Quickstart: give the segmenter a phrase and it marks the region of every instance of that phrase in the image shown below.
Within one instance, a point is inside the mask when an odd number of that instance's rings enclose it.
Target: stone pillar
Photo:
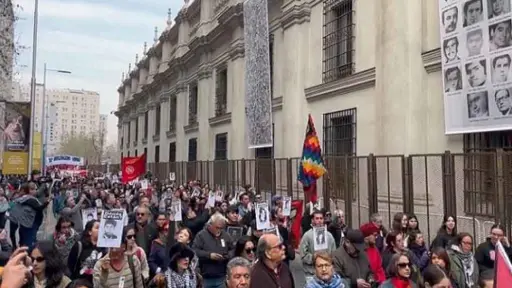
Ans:
[[[214,150],[210,148],[215,144],[213,140],[215,136],[212,133],[209,123],[209,118],[211,117],[210,108],[215,96],[215,85],[212,76],[211,68],[207,67],[201,67],[198,78],[198,124],[199,128],[198,137],[198,160],[212,160],[213,158],[211,151]]]
[[[376,133],[376,138],[378,142],[375,153],[398,154],[426,151],[426,139],[427,121],[426,117],[428,101],[424,95],[422,85],[425,72],[422,63],[421,55],[422,49],[422,6],[415,1],[401,0],[374,1],[376,17],[377,44],[376,51],[377,58],[376,65],[376,102],[375,109],[377,126]]]
[[[228,65],[228,109],[231,113],[231,128],[230,135],[228,135],[228,159],[237,159],[248,158],[249,151],[247,143],[245,105],[245,85],[244,81],[245,61],[242,54],[238,54],[232,59]]]
[[[178,83],[176,89],[176,100],[177,106],[176,113],[177,111],[176,124],[176,161],[188,161],[188,139],[184,132],[184,126],[187,125],[187,113],[188,109],[187,105],[188,101],[188,91],[186,83]]]
[[[154,134],[155,130],[155,104],[153,103],[148,105],[149,113],[148,118],[148,129],[147,150],[147,163],[154,163],[154,147],[155,145],[153,139]]]

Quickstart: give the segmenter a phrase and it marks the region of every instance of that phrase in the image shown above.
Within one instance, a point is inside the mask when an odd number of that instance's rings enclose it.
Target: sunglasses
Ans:
[[[256,250],[257,249],[253,248],[251,249],[245,249],[245,252],[248,254],[254,253]]]
[[[45,258],[41,256],[39,257],[31,257],[32,261],[35,262],[41,263],[45,261]]]
[[[411,263],[399,263],[396,265],[400,268],[407,268],[405,267],[411,268]]]
[[[135,235],[128,235],[127,234],[126,239],[130,240],[135,239]]]

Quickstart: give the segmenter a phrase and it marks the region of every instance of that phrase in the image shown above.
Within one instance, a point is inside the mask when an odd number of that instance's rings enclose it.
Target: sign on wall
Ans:
[[[511,71],[512,53],[512,35],[511,0],[439,0],[441,39],[442,71],[445,112],[445,134],[454,134],[491,131],[512,129],[512,75]]]

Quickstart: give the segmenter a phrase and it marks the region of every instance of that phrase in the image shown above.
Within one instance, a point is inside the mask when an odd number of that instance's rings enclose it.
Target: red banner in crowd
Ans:
[[[511,286],[512,280],[512,266],[510,260],[507,255],[507,254],[502,245],[500,241],[496,246],[495,253],[495,273],[496,273],[494,281],[494,288],[506,288]]]
[[[303,213],[303,201],[301,200],[293,200],[291,204],[291,208],[292,210],[296,210],[296,213],[291,226],[291,243],[294,248],[297,249],[300,243],[301,237],[301,225]]]
[[[126,157],[122,158],[121,164],[122,170],[122,183],[125,184],[129,182],[138,178],[139,176],[144,174],[146,169],[146,155],[142,154],[141,156],[133,157]]]

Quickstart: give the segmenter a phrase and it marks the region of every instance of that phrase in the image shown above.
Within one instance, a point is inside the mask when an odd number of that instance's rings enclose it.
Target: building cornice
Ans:
[[[282,8],[282,14],[280,18],[280,23],[284,30],[291,27],[291,26],[301,24],[310,21],[311,15],[311,8],[310,3],[306,2],[302,2],[301,4],[297,5],[289,5],[291,6],[283,5]],[[289,3],[294,3],[293,1]]]
[[[272,111],[277,111],[282,110],[283,104],[283,96],[279,96],[279,97],[272,98]]]
[[[209,125],[213,127],[231,123],[231,112],[221,115],[209,118]]]
[[[203,65],[198,68],[197,78],[198,80],[202,80],[207,79],[212,77],[212,72],[213,70],[211,66],[209,65]]]
[[[305,90],[305,96],[307,101],[310,102],[317,101],[322,99],[326,99],[350,93],[356,91],[367,89],[375,86],[376,80],[376,71],[375,67],[358,72],[345,78],[339,80],[321,84],[307,88]]]
[[[184,126],[184,133],[187,134],[195,132],[197,132],[199,128],[198,122],[193,122],[195,123],[192,123],[188,125]]]
[[[441,71],[442,64],[441,66],[442,59],[441,54],[441,50],[440,48],[436,48],[422,53],[422,59],[425,70],[430,74],[431,73]]]

